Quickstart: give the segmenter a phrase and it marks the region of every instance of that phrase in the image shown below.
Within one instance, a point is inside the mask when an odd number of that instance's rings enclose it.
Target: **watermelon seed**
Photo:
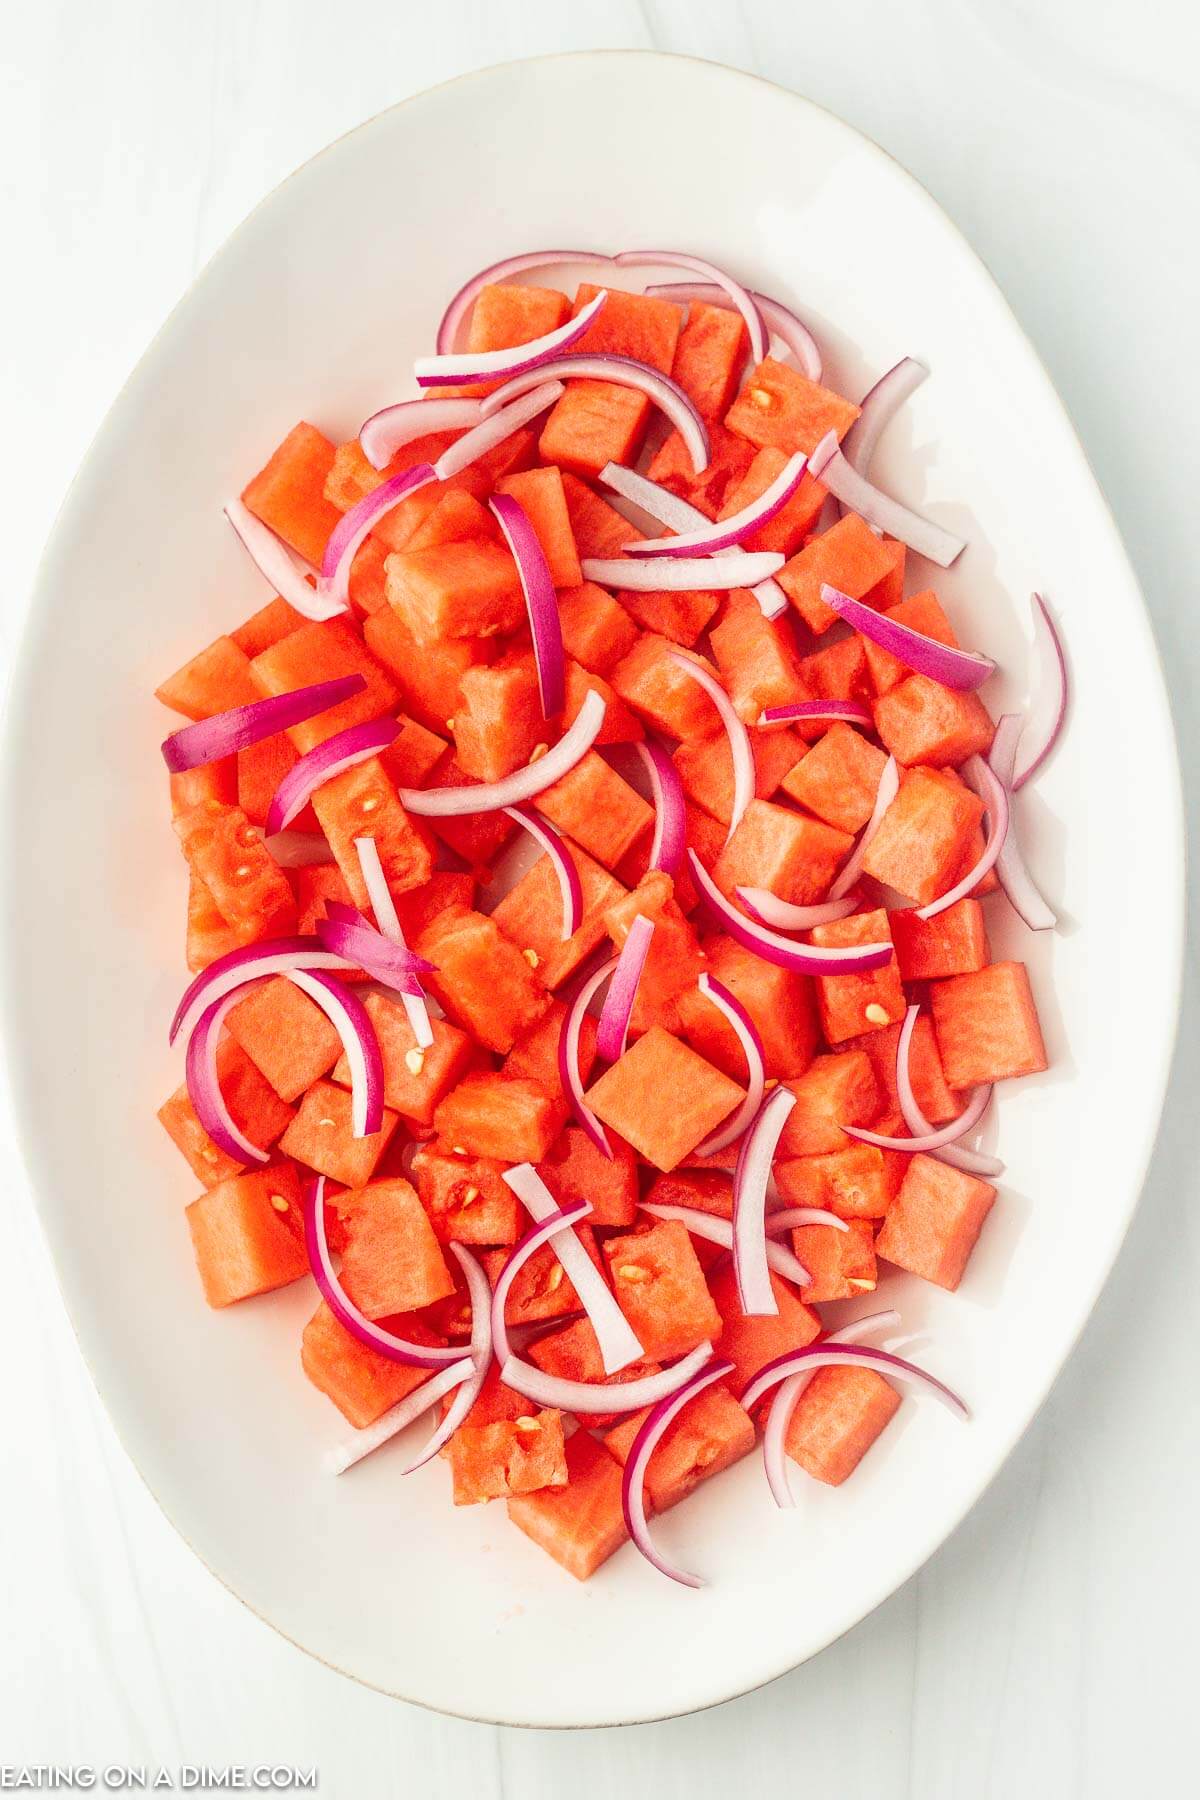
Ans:
[[[885,1026],[890,1022],[885,1008],[878,1003],[874,1002],[866,1006],[864,1015],[867,1021],[878,1026]]]
[[[420,1050],[414,1048],[405,1053],[405,1064],[410,1073],[416,1076],[421,1075],[424,1065],[424,1056]]]
[[[273,1208],[278,1212],[282,1214],[289,1211],[289,1202],[285,1197],[279,1194],[272,1194],[270,1197],[270,1202]]]
[[[521,952],[524,958],[532,969],[537,969],[540,962],[540,958],[537,952],[531,947],[527,947]]]

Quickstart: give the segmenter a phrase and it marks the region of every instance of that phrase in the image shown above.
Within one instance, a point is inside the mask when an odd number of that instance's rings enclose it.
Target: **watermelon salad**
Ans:
[[[582,1580],[629,1540],[666,1576],[700,1585],[658,1549],[650,1521],[762,1443],[767,1483],[780,1506],[795,1504],[789,1471],[835,1486],[849,1477],[910,1392],[967,1411],[936,1375],[898,1354],[888,1268],[955,1290],[995,1199],[1003,1164],[973,1144],[996,1086],[1048,1067],[1026,966],[990,955],[987,908],[1012,906],[1032,931],[1056,924],[1020,854],[1012,799],[1054,748],[1067,706],[1066,660],[1049,608],[1034,596],[1036,666],[1029,712],[994,719],[980,693],[996,665],[963,645],[931,582],[964,545],[871,483],[874,445],[926,371],[906,358],[856,404],[824,381],[818,344],[792,309],[688,254],[545,251],[495,264],[460,289],[414,373],[417,396],[383,407],[346,443],[298,423],[225,513],[273,597],[162,683],[157,697],[186,720],[164,743],[174,830],[188,866],[187,987],[170,1030],[185,1076],[158,1116],[204,1190],[185,1211],[205,1299],[218,1309],[312,1280],[315,1305],[298,1345],[301,1370],[343,1416],[324,1461],[338,1475],[388,1444],[397,1479],[441,1454],[456,1506],[503,1499],[512,1524]],[[573,297],[532,279],[565,264],[596,265]]]

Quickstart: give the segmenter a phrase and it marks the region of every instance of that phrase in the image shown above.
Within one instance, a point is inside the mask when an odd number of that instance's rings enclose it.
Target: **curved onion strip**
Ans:
[[[238,499],[230,499],[223,508],[225,515],[251,559],[271,588],[304,617],[313,621],[325,621],[348,609],[345,604],[338,603],[319,593],[303,572],[284,543]]]
[[[822,721],[843,722],[873,730],[874,720],[870,709],[861,703],[850,700],[813,700],[793,703],[763,709],[758,722],[760,728],[799,722]]]
[[[619,954],[598,1022],[597,1049],[600,1056],[611,1063],[620,1059],[625,1050],[630,1020],[642,973],[654,934],[654,921],[639,913],[633,919]]]
[[[911,549],[942,567],[949,567],[966,547],[963,540],[881,492],[852,468],[840,451],[834,433],[829,433],[810,456],[809,471],[821,480],[835,497],[874,528],[898,539]]]
[[[565,659],[558,605],[552,575],[541,543],[524,508],[509,494],[493,494],[488,505],[498,522],[517,567],[529,621],[543,718],[550,719],[562,711],[565,703]]]
[[[915,1137],[928,1135],[934,1129],[920,1107],[912,1085],[910,1059],[911,1042],[920,1008],[917,1003],[908,1007],[897,1043],[896,1082],[899,1107],[906,1126]],[[998,1159],[959,1145],[948,1145],[932,1153],[936,1159],[970,1173],[987,1177],[998,1176],[1004,1172],[1004,1163]]]
[[[756,773],[752,749],[746,726],[737,714],[723,685],[705,665],[679,651],[668,651],[668,660],[702,688],[714,704],[728,740],[732,760],[733,790],[730,821],[726,837],[727,844],[733,835],[755,793]]]
[[[975,754],[964,765],[962,773],[965,780],[984,801],[988,818],[988,835],[984,850],[972,868],[945,894],[917,910],[916,916],[924,920],[934,917],[970,894],[996,862],[1007,838],[1010,820],[1008,793],[985,761]]]
[[[731,556],[684,558],[654,558],[640,562],[631,558],[582,558],[581,563],[583,577],[611,589],[642,592],[706,590],[725,590],[752,586],[777,573],[785,561],[781,553],[771,552],[745,553],[736,563]]]
[[[556,1234],[567,1230],[583,1220],[592,1210],[591,1203],[581,1199],[560,1210],[556,1208],[532,1226],[512,1249],[498,1276],[491,1298],[491,1340],[495,1357],[501,1365],[506,1365],[512,1355],[505,1314],[508,1296],[517,1275],[532,1255]]]
[[[928,370],[913,358],[905,357],[884,374],[871,388],[860,403],[860,413],[843,440],[842,453],[850,467],[862,477],[867,478],[878,440],[899,409],[927,378]]]
[[[769,1237],[786,1231],[809,1226],[826,1226],[848,1233],[849,1225],[835,1214],[822,1208],[799,1206],[783,1208],[768,1213],[766,1217],[766,1227]]]
[[[366,495],[345,513],[329,537],[324,551],[318,589],[324,596],[344,609],[348,606],[350,570],[356,553],[374,526],[409,494],[435,480],[435,471],[428,462],[419,462],[386,480]]]
[[[636,389],[652,400],[680,433],[697,474],[709,467],[710,441],[704,419],[688,394],[673,379],[649,365],[626,356],[611,353],[575,354],[558,357],[537,369],[511,379],[482,402],[485,420],[542,380],[593,379]]]
[[[481,421],[445,450],[433,466],[438,480],[446,480],[466,469],[556,402],[565,390],[560,380],[546,380],[502,410],[489,412],[481,406]]]
[[[460,1265],[467,1287],[471,1306],[470,1371],[438,1425],[422,1447],[406,1465],[395,1472],[399,1477],[411,1474],[431,1460],[465,1420],[481,1391],[492,1359],[491,1291],[487,1276],[474,1254],[456,1241],[448,1245]]]
[[[593,1327],[601,1353],[605,1373],[611,1375],[644,1358],[644,1349],[618,1304],[612,1292],[572,1228],[563,1228],[551,1240],[551,1246]],[[517,1196],[536,1223],[559,1217],[560,1208],[534,1167],[526,1162],[504,1171],[501,1178]]]
[[[893,954],[892,945],[883,943],[830,948],[802,945],[752,921],[737,911],[719,889],[693,849],[689,848],[686,855],[692,879],[708,909],[734,940],[767,961],[799,973],[814,975],[861,973],[884,966]]]
[[[553,1376],[518,1357],[510,1356],[501,1364],[500,1377],[504,1384],[541,1406],[571,1411],[582,1416],[637,1411],[674,1392],[707,1362],[712,1353],[712,1345],[706,1341],[688,1355],[656,1374],[622,1383],[593,1384]]]
[[[421,993],[418,976],[434,972],[434,965],[386,937],[352,908],[342,908],[334,902],[327,902],[326,916],[316,921],[317,935],[323,945],[401,996],[418,997]]]
[[[633,745],[647,771],[655,812],[655,825],[649,853],[649,871],[662,870],[672,875],[678,873],[686,844],[686,805],[680,776],[671,757],[658,742],[649,740]]]
[[[363,690],[366,684],[362,674],[352,674],[239,706],[185,726],[168,737],[160,748],[170,773],[181,773],[217,760],[258,743],[292,726],[320,714]]]
[[[709,1361],[700,1371],[655,1405],[637,1432],[624,1465],[622,1480],[622,1507],[630,1538],[640,1552],[660,1573],[685,1586],[696,1589],[705,1585],[699,1577],[670,1562],[656,1547],[650,1532],[646,1511],[645,1476],[653,1453],[669,1426],[690,1401],[722,1377],[733,1372],[734,1364],[726,1360]]]
[[[752,290],[753,300],[771,331],[784,345],[802,371],[814,382],[821,382],[823,369],[819,349],[811,333],[792,309],[777,300]],[[729,308],[730,301],[720,288],[705,283],[672,283],[651,285],[644,290],[649,295],[672,299],[679,303],[686,303],[694,300]]]
[[[246,1137],[232,1116],[222,1094],[216,1059],[218,1044],[226,1015],[243,997],[242,989],[238,989],[213,1003],[202,1015],[188,1043],[185,1065],[188,1095],[199,1122],[213,1143],[228,1156],[243,1164],[268,1164],[270,1155]]]
[[[356,1340],[393,1361],[414,1367],[442,1369],[462,1360],[462,1348],[419,1345],[386,1330],[365,1316],[345,1292],[333,1268],[326,1236],[324,1209],[325,1176],[319,1176],[305,1185],[304,1200],[305,1243],[312,1273],[322,1296],[338,1320]]]
[[[601,472],[600,479],[603,484],[678,533],[699,529],[709,523],[705,514],[685,500],[633,470],[610,461]],[[787,611],[787,595],[772,576],[749,586],[765,617],[775,619]],[[744,555],[741,546],[734,546],[727,554]]]
[[[741,1310],[747,1316],[778,1315],[778,1305],[770,1282],[768,1247],[765,1225],[766,1193],[778,1140],[797,1098],[790,1088],[781,1085],[772,1091],[743,1140],[733,1177],[733,1263]]]
[[[746,324],[751,354],[755,363],[761,363],[768,354],[767,329],[761,312],[749,290],[719,267],[704,259],[684,253],[657,250],[635,251],[618,252],[613,259],[618,266],[656,266],[680,268],[689,272],[721,290]]]
[[[386,716],[354,725],[329,737],[306,752],[287,771],[273,794],[268,808],[265,831],[272,836],[286,829],[300,813],[316,788],[340,773],[369,759],[393,742],[400,728],[397,718]]]
[[[579,1040],[583,1018],[594,995],[617,966],[617,957],[612,957],[605,960],[581,981],[564,1017],[558,1045],[558,1067],[561,1082],[575,1117],[592,1142],[604,1155],[611,1158],[613,1153],[603,1126],[586,1101],[579,1065]]]
[[[327,974],[294,969],[287,972],[287,978],[319,1006],[338,1032],[349,1065],[352,1087],[351,1119],[353,1136],[361,1139],[382,1130],[384,1110],[383,1092],[384,1078],[381,1052],[373,1024],[361,1001],[343,984]]]
[[[345,970],[354,966],[343,958],[325,950],[317,937],[313,935],[266,940],[232,951],[217,959],[192,980],[180,1001],[169,1030],[169,1041],[172,1045],[182,1033],[188,1040],[203,1012],[219,998],[256,979],[299,969]]]
[[[854,912],[857,902],[851,897],[841,897],[805,906],[797,906],[782,900],[767,889],[739,886],[736,890],[739,899],[755,919],[768,926],[784,931],[802,931],[839,920]]]
[[[1053,929],[1057,923],[1056,915],[1042,895],[1027,867],[1017,838],[1011,813],[1014,768],[1018,744],[1023,732],[1024,722],[1020,716],[1010,714],[1002,717],[998,723],[988,761],[990,768],[1009,796],[1010,808],[1009,828],[995,865],[997,877],[1009,901],[1027,926],[1033,930]]]
[[[788,1428],[798,1400],[812,1378],[812,1372],[803,1372],[791,1376],[781,1383],[770,1409],[764,1432],[763,1450],[764,1468],[772,1495],[780,1508],[793,1508],[795,1503],[787,1471],[786,1441]],[[865,1317],[826,1336],[822,1341],[827,1344],[856,1342],[868,1331],[891,1327],[899,1323],[899,1316],[893,1311],[885,1311]]]
[[[1038,642],[1042,692],[1035,710],[1040,716],[1029,720],[1021,739],[1021,753],[1016,763],[1011,786],[1015,792],[1035,775],[1052,752],[1061,734],[1069,698],[1069,677],[1062,637],[1047,604],[1041,593],[1033,593],[1032,598],[1035,638]]]
[[[881,775],[871,816],[842,868],[832,884],[829,893],[830,900],[838,900],[847,895],[858,879],[867,848],[875,835],[884,816],[899,792],[900,778],[898,764],[890,754]]]
[[[960,1418],[969,1419],[970,1413],[964,1401],[948,1386],[924,1370],[891,1352],[856,1344],[843,1343],[831,1348],[827,1338],[806,1348],[788,1352],[764,1366],[747,1387],[742,1399],[743,1406],[748,1410],[771,1388],[791,1375],[826,1366],[842,1366],[874,1368],[886,1376],[909,1380],[924,1386]]]
[[[427,434],[470,429],[481,421],[481,407],[478,399],[428,397],[401,402],[384,408],[369,417],[360,428],[359,443],[369,463],[378,471],[385,469],[400,448]]]
[[[567,942],[581,926],[583,918],[583,894],[578,870],[561,836],[544,818],[530,807],[515,805],[503,809],[507,815],[528,832],[549,858],[558,880],[562,903],[561,941]]]
[[[321,1462],[326,1473],[341,1475],[396,1436],[446,1395],[472,1378],[475,1366],[469,1356],[463,1356],[459,1361],[431,1374],[428,1379],[374,1422],[327,1451]]]
[[[747,1010],[725,985],[706,972],[701,974],[697,982],[697,989],[723,1013],[738,1039],[746,1059],[748,1076],[746,1096],[731,1118],[696,1146],[695,1155],[710,1156],[732,1144],[748,1126],[758,1111],[765,1089],[765,1053],[760,1033]]]
[[[574,316],[548,333],[513,347],[481,352],[449,352],[417,358],[414,364],[414,375],[419,386],[426,388],[509,378],[538,368],[575,344],[587,331],[607,302],[607,289],[602,290]]]
[[[379,931],[403,951],[409,950],[405,938],[382,866],[377,844],[373,836],[366,835],[353,839],[362,876]],[[417,1049],[427,1049],[434,1041],[432,1025],[424,994],[417,981],[417,992],[413,994],[401,990],[401,1000]]]
[[[570,771],[593,745],[603,725],[607,701],[594,689],[589,689],[577,716],[567,732],[544,756],[498,782],[427,790],[403,788],[398,791],[401,802],[408,813],[429,817],[459,816],[502,810],[532,798]]]
[[[538,269],[569,264],[598,265],[611,266],[612,258],[606,254],[583,250],[546,250],[529,252],[506,258],[478,272],[458,290],[449,303],[438,327],[436,347],[439,354],[450,354],[454,349],[459,329],[484,286],[497,285],[517,275]]]
[[[990,1102],[992,1095],[992,1084],[986,1084],[977,1088],[963,1111],[952,1121],[936,1130],[931,1130],[919,1136],[901,1137],[878,1133],[853,1125],[843,1126],[847,1134],[862,1142],[887,1150],[909,1153],[929,1153],[955,1143],[978,1125]]]
[[[687,556],[694,553],[711,554],[741,546],[745,539],[776,516],[796,491],[804,476],[808,458],[798,451],[790,457],[774,481],[754,500],[737,512],[722,520],[712,521],[685,534],[640,539],[623,547],[630,556]]]
[[[974,691],[996,670],[992,658],[944,644],[857,600],[828,584],[821,584],[821,600],[862,635],[886,650],[907,667],[956,691]]]
[[[684,1205],[643,1201],[639,1209],[662,1220],[681,1222],[692,1235],[730,1251],[734,1247],[734,1228],[731,1220]],[[811,1279],[810,1273],[789,1248],[772,1241],[773,1229],[768,1221],[769,1233],[765,1246],[766,1262],[776,1273],[800,1286],[806,1286]]]

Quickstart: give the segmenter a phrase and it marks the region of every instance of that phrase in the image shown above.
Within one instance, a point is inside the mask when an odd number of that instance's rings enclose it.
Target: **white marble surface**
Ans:
[[[1200,157],[1200,14],[1179,0],[1129,7],[1114,0],[838,0],[567,0],[360,0],[348,10],[306,0],[41,0],[5,9],[0,44],[0,157],[6,272],[0,287],[0,470],[7,568],[0,594],[0,658],[7,668],[39,549],[76,462],[134,359],[196,270],[256,200],[312,151],[390,102],[477,65],[560,48],[651,45],[751,68],[826,104],[879,140],[924,181],[991,264],[1065,395],[1143,579],[1170,672],[1186,768],[1199,745],[1200,630],[1195,623],[1197,180]],[[694,1719],[609,1733],[524,1734],[441,1719],[365,1691],[301,1656],[240,1608],[175,1539],[115,1442],[65,1321],[6,1122],[0,1118],[5,1274],[0,1330],[7,1427],[0,1436],[0,1763],[315,1763],[331,1797],[548,1795],[715,1796],[737,1786],[863,1800],[1123,1796],[1133,1783],[1195,1793],[1192,1609],[1200,1600],[1194,1524],[1200,1504],[1200,1430],[1192,1292],[1200,1273],[1196,1024],[1185,1002],[1180,1054],[1157,1159],[1124,1255],[1081,1345],[1015,1456],[964,1526],[915,1581],[823,1656],[768,1689]],[[720,139],[699,121],[693,155],[699,180]],[[1137,755],[1137,726],[1114,697],[1113,725]],[[1136,955],[1136,921],[1114,954]]]

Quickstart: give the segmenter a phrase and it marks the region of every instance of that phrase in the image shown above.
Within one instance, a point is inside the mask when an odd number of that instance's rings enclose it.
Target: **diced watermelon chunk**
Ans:
[[[579,1126],[568,1125],[538,1164],[538,1172],[561,1209],[585,1199],[591,1206],[589,1221],[593,1226],[624,1228],[633,1224],[639,1198],[638,1165],[633,1150],[613,1132],[608,1134],[612,1155],[608,1158]]]
[[[386,881],[396,895],[422,885],[432,875],[432,855],[426,835],[406,813],[379,757],[349,767],[322,784],[313,795],[313,808],[356,905],[365,912],[370,904],[355,840],[367,835],[374,839]]]
[[[507,1507],[510,1520],[578,1580],[587,1580],[627,1539],[621,1498],[622,1478],[620,1466],[589,1433],[580,1430],[566,1444],[567,1485],[508,1498]]]
[[[763,709],[813,699],[815,693],[804,677],[794,638],[786,621],[766,619],[752,593],[734,588],[727,598],[719,621],[710,634],[712,652],[735,709],[745,723],[756,726]]]
[[[817,1025],[811,979],[765,961],[728,938],[720,935],[705,942],[709,973],[732,993],[749,1014],[762,1039],[767,1076],[781,1079],[802,1074],[811,1062],[817,1041]],[[713,1001],[694,988],[680,996],[679,1009],[685,1035],[696,1050],[735,1079],[745,1078],[746,1056],[731,1025]]]
[[[376,1133],[357,1138],[352,1134],[351,1092],[323,1079],[310,1087],[280,1140],[280,1149],[310,1168],[352,1189],[367,1185],[398,1124],[397,1114],[385,1107],[382,1128]]]
[[[497,492],[508,495],[515,499],[527,515],[545,555],[552,582],[556,588],[576,588],[582,582],[579,555],[569,517],[561,472],[556,468],[544,468],[518,472],[504,477],[497,485]]]
[[[817,1314],[797,1297],[793,1289],[771,1271],[771,1286],[778,1310],[775,1315],[747,1316],[742,1311],[732,1267],[727,1261],[709,1277],[710,1288],[723,1325],[715,1346],[715,1354],[734,1363],[734,1373],[727,1378],[734,1395],[741,1395],[755,1375],[771,1360],[792,1350],[804,1347],[818,1336],[821,1328]]]
[[[645,1356],[664,1362],[686,1354],[706,1340],[714,1340],[721,1330],[721,1320],[705,1282],[704,1274],[685,1226],[677,1221],[660,1221],[644,1232],[607,1239],[603,1247],[616,1299],[642,1345]]]
[[[523,1215],[515,1195],[502,1179],[503,1164],[488,1159],[464,1157],[436,1144],[422,1146],[413,1158],[412,1169],[419,1195],[438,1237],[443,1241],[490,1245],[514,1244],[520,1234]]]
[[[613,770],[599,753],[591,749],[573,768],[538,795],[538,808],[548,819],[606,867],[614,869],[638,838],[652,830],[653,808]]]
[[[725,418],[726,427],[759,447],[772,446],[790,455],[798,450],[810,454],[829,430],[842,438],[859,414],[859,407],[805,376],[799,371],[768,356],[752,371]]]
[[[389,557],[386,567],[388,600],[419,645],[445,638],[485,637],[515,631],[525,618],[525,605],[515,562],[506,548],[490,542],[473,540],[443,544],[432,549],[399,552]]]
[[[852,1142],[841,1128],[842,1124],[869,1125],[879,1115],[881,1097],[871,1062],[864,1052],[858,1050],[819,1056],[804,1073],[786,1082],[797,1098],[779,1139],[779,1158],[807,1156],[844,1149]]]
[[[279,976],[252,986],[244,998],[235,1005],[226,1017],[226,1028],[284,1101],[295,1101],[313,1082],[329,1072],[342,1050],[338,1032],[321,1008],[286,977]]]
[[[289,693],[313,684],[358,673],[366,684],[360,692],[309,719],[289,727],[289,735],[298,750],[305,752],[334,734],[396,710],[400,692],[388,672],[365,645],[352,624],[342,616],[327,621],[308,623],[259,653],[250,664],[251,673],[261,695],[270,696]]]
[[[440,1136],[471,1154],[514,1163],[537,1162],[547,1154],[564,1123],[565,1105],[534,1080],[493,1071],[467,1073],[437,1106],[434,1123]]]
[[[295,1233],[287,1227],[272,1199],[276,1193],[291,1206],[297,1193],[284,1191],[286,1172],[269,1169],[238,1174],[218,1183],[186,1208],[186,1216],[206,1301],[215,1309],[284,1286],[308,1273],[308,1258]]]
[[[849,1221],[845,1232],[828,1225],[806,1225],[792,1230],[792,1247],[795,1255],[810,1274],[810,1281],[801,1291],[803,1300],[812,1305],[854,1297],[873,1291],[877,1284],[877,1270],[872,1227],[869,1220],[854,1218]]]
[[[886,748],[904,765],[927,764],[938,767],[960,764],[973,754],[987,755],[994,732],[993,721],[976,693],[958,693],[923,675],[913,673],[877,700],[874,709],[875,725]]]
[[[648,1514],[661,1513],[687,1497],[705,1480],[723,1471],[754,1449],[755,1429],[749,1415],[719,1380],[690,1399],[664,1432],[649,1459],[644,1476]],[[627,1418],[607,1432],[604,1442],[608,1450],[624,1468],[638,1433],[648,1414],[644,1411]]]
[[[559,617],[566,654],[592,673],[607,677],[615,666],[632,649],[639,632],[627,610],[606,590],[589,581],[558,591]],[[586,554],[599,554],[594,549]]]
[[[820,1367],[801,1396],[789,1425],[785,1445],[788,1454],[813,1478],[834,1486],[846,1481],[899,1407],[900,1395],[876,1370],[843,1366]]]
[[[907,1173],[877,1239],[877,1253],[894,1264],[949,1290],[956,1290],[996,1194],[995,1188],[981,1179],[922,1153],[910,1157]]]
[[[455,1284],[427,1216],[413,1186],[403,1178],[389,1177],[338,1195],[334,1204],[347,1232],[339,1277],[348,1296],[369,1318],[378,1319],[419,1310],[453,1293]]]
[[[678,648],[660,634],[645,633],[611,673],[611,684],[623,700],[648,724],[676,739],[713,736],[721,727],[715,707],[700,685],[672,660]]]
[[[303,422],[296,425],[242,492],[241,498],[249,510],[312,565],[320,565],[326,542],[342,515],[325,497],[325,482],[334,462],[335,446],[313,425]]]
[[[863,871],[924,906],[948,890],[983,812],[983,803],[973,792],[937,769],[916,768],[906,771],[896,795],[883,816],[863,858]]]
[[[821,596],[822,585],[830,585],[854,599],[869,601],[873,591],[892,571],[894,561],[886,546],[856,514],[848,513],[828,530],[811,539],[782,569],[776,579],[813,634],[820,635],[837,622],[838,616]]]
[[[558,1490],[567,1486],[568,1474],[561,1414],[555,1410],[543,1410],[529,1417],[459,1428],[451,1441],[450,1463],[453,1477],[453,1502],[456,1506],[481,1503],[492,1499]]]
[[[954,1087],[965,1087],[1041,1072],[1048,1066],[1041,1029],[1025,964],[1009,961],[931,984],[930,993],[934,1025],[947,1079]]]
[[[720,419],[729,407],[747,352],[746,328],[740,314],[730,309],[693,300],[689,306],[687,319],[679,335],[671,368],[672,379],[688,394],[706,421],[714,422]]]
[[[907,981],[933,980],[979,971],[989,962],[990,953],[983,911],[978,900],[967,896],[928,920],[920,920],[915,909],[899,910],[891,914],[892,931],[902,978]]]
[[[344,1328],[323,1299],[302,1333],[301,1362],[309,1381],[332,1400],[354,1428],[365,1429],[429,1379],[430,1370],[402,1364],[363,1344]],[[445,1342],[418,1319],[404,1321],[405,1335],[413,1342],[433,1347]]]
[[[649,1162],[664,1172],[670,1171],[742,1103],[744,1090],[667,1031],[655,1026],[634,1042],[588,1091],[588,1103],[602,1121],[615,1129]],[[671,1095],[670,1107],[660,1104],[662,1095]]]
[[[863,1033],[885,1028],[903,1020],[907,1005],[895,954],[881,968],[861,973],[848,973],[817,977],[815,981],[817,1005],[826,1042],[834,1046]],[[889,914],[881,909],[818,926],[809,935],[814,947],[833,948],[890,941]]]
[[[548,993],[529,963],[490,917],[466,909],[451,908],[432,921],[416,940],[416,951],[436,966],[437,973],[428,977],[428,984],[448,1013],[490,1050],[509,1052],[518,1036],[535,1024],[549,1005]]]
[[[718,858],[712,872],[715,882],[729,898],[734,899],[739,885],[764,888],[792,903],[807,904],[823,898],[837,871],[854,844],[852,835],[769,801],[752,799],[735,831]]]
[[[465,1074],[475,1051],[470,1036],[445,1019],[430,1018],[433,1042],[420,1048],[400,1000],[379,992],[369,992],[363,1002],[374,1029],[383,1062],[385,1104],[415,1125],[431,1127],[438,1104]],[[332,1079],[343,1086],[351,1085],[350,1065],[343,1053],[333,1070]]]
[[[828,824],[854,834],[863,828],[873,813],[878,786],[886,763],[885,755],[850,725],[839,721],[830,726],[802,760],[795,763],[782,778],[784,793]]]

